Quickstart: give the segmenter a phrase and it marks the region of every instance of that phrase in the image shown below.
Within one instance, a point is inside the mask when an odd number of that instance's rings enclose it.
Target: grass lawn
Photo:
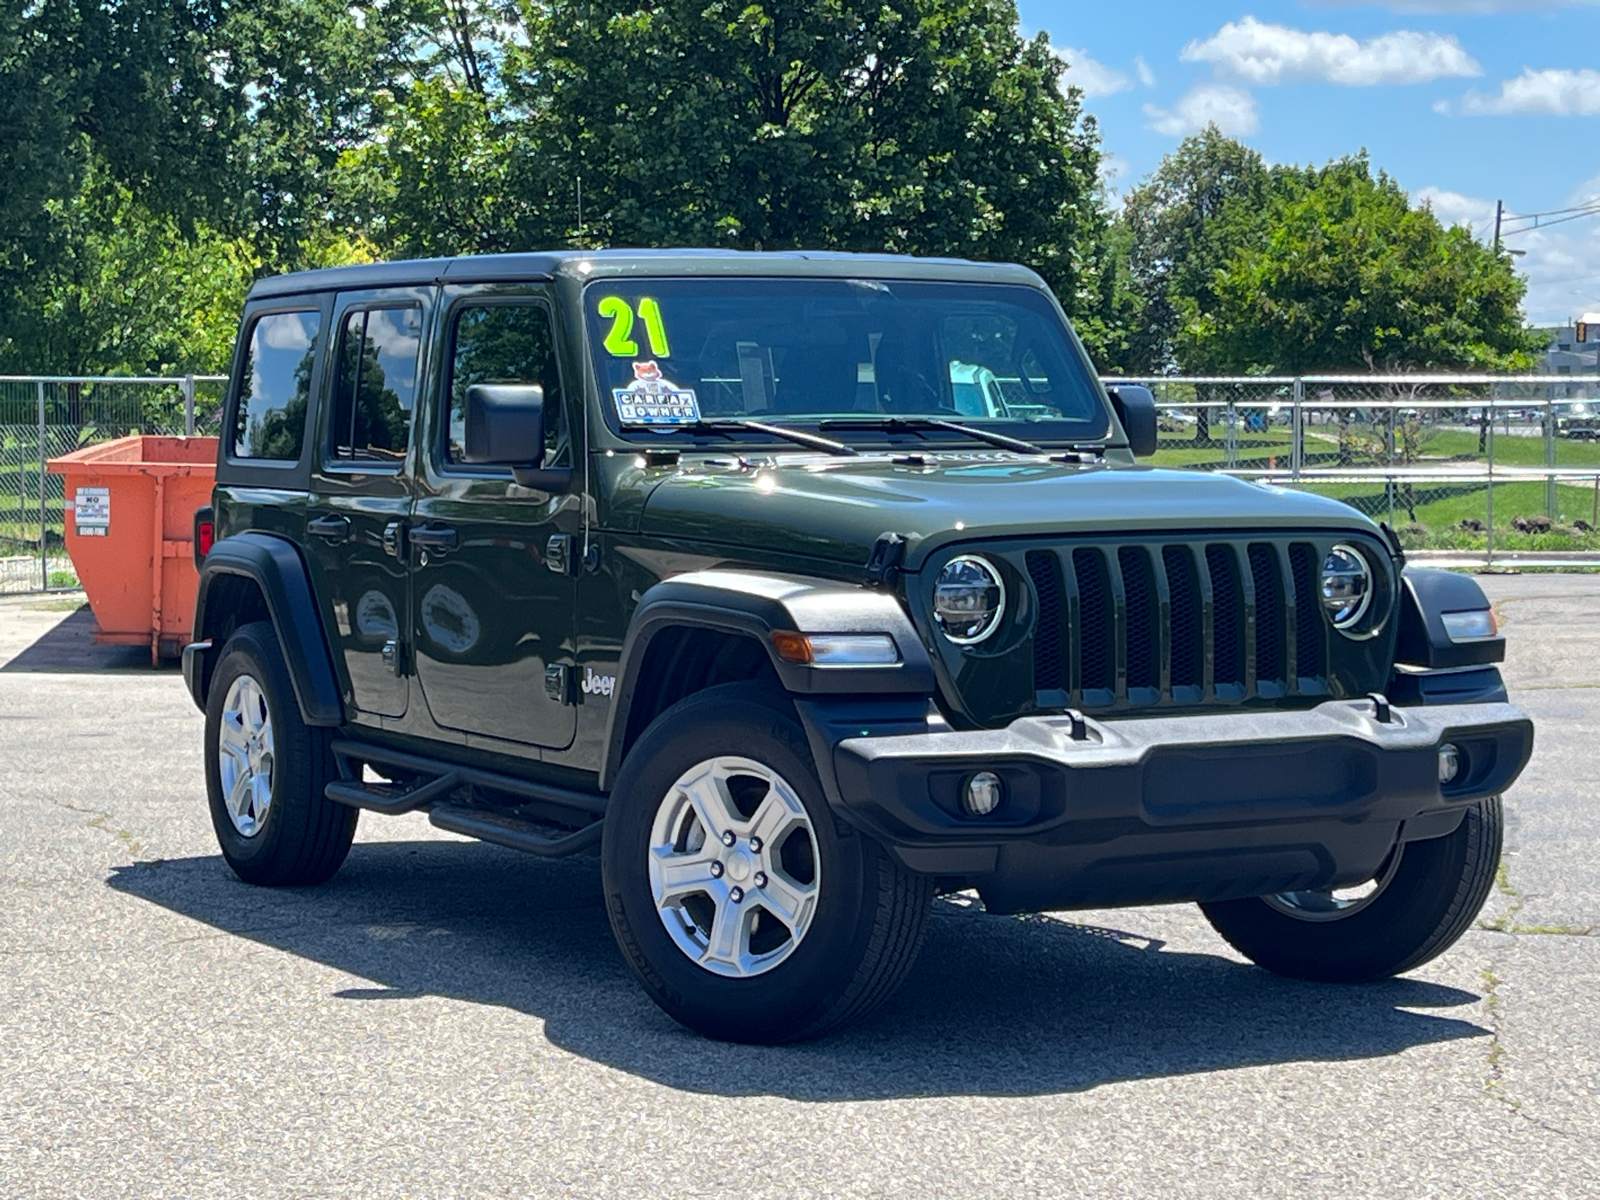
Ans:
[[[1495,462],[1516,466],[1545,466],[1545,443],[1542,437],[1521,437],[1500,435],[1494,438]],[[1448,458],[1458,456],[1478,457],[1478,439],[1475,433],[1441,430],[1426,438],[1422,446],[1422,455],[1427,458]],[[1556,438],[1556,465],[1563,466],[1600,466],[1600,442]]]

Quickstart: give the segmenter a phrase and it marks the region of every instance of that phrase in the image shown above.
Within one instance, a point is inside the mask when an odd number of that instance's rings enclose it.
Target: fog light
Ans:
[[[1003,793],[1002,782],[994,772],[983,771],[973,775],[967,780],[963,796],[963,806],[969,814],[976,816],[985,816],[991,814],[999,807]]]
[[[1456,778],[1460,770],[1460,754],[1457,747],[1452,744],[1446,743],[1439,748],[1438,769],[1438,780],[1440,784],[1448,784]]]

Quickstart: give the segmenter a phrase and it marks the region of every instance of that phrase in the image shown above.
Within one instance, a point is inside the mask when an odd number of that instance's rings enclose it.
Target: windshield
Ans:
[[[996,428],[1025,425],[1029,442],[1078,441],[1105,436],[1109,421],[1090,369],[1046,295],[1036,289],[1014,285],[766,278],[740,279],[601,280],[586,289],[588,328],[603,402],[614,428],[670,433],[682,425],[740,419],[791,425],[847,422],[853,429],[831,435],[855,441],[876,436],[870,426],[888,418],[931,417]]]

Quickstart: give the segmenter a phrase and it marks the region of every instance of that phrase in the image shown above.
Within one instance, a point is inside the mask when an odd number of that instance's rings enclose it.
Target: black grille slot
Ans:
[[[1214,544],[1207,547],[1206,554],[1213,594],[1213,619],[1214,683],[1218,685],[1231,684],[1242,687],[1244,680],[1244,627],[1245,617],[1242,593],[1238,577],[1236,556],[1231,546]]]
[[[1063,662],[1061,630],[1062,626],[1062,600],[1055,555],[1049,552],[1034,551],[1026,554],[1026,566],[1037,596],[1038,616],[1034,640],[1034,680],[1036,690],[1055,690],[1062,688]]]
[[[1078,545],[1030,549],[1015,562],[1030,579],[1038,613],[1032,650],[1034,690],[1045,707],[1071,704],[1095,711],[1233,704],[1257,698],[1272,701],[1292,694],[1323,695],[1328,649],[1316,586],[1320,559],[1315,543],[1277,540],[1258,532],[1253,542],[1248,536],[1214,541],[1090,540]]]
[[[1323,627],[1319,607],[1319,579],[1316,573],[1318,564],[1314,546],[1302,543],[1290,545],[1289,554],[1296,595],[1296,673],[1302,679],[1323,675]]]
[[[1143,548],[1124,546],[1118,549],[1118,562],[1123,580],[1126,616],[1126,684],[1129,689],[1139,688],[1154,689],[1159,688],[1159,632],[1157,621],[1159,610],[1149,559]]]
[[[1170,682],[1173,687],[1199,687],[1203,684],[1202,671],[1202,603],[1192,555],[1186,547],[1168,546],[1163,549],[1163,562],[1167,573],[1170,596],[1170,641],[1171,645]]]
[[[1092,690],[1110,691],[1114,686],[1114,622],[1113,601],[1105,561],[1099,551],[1079,548],[1073,552],[1072,560],[1079,593],[1078,649],[1080,658],[1081,688],[1086,692]]]
[[[1286,661],[1284,642],[1284,605],[1282,583],[1276,548],[1269,544],[1253,543],[1247,548],[1255,592],[1256,632],[1256,671],[1258,687],[1263,680],[1284,681]]]

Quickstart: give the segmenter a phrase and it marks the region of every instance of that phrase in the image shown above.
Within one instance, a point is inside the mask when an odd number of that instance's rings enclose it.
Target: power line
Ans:
[[[1516,215],[1507,215],[1507,220],[1525,220],[1576,212],[1593,210],[1600,207],[1600,196],[1582,204],[1566,208],[1542,212]]]
[[[1530,214],[1522,216],[1504,218],[1504,223],[1531,221],[1532,223],[1516,230],[1507,232],[1525,232],[1535,229],[1546,228],[1600,213],[1600,205],[1555,211],[1547,214]],[[1554,219],[1543,219],[1547,217]]]

